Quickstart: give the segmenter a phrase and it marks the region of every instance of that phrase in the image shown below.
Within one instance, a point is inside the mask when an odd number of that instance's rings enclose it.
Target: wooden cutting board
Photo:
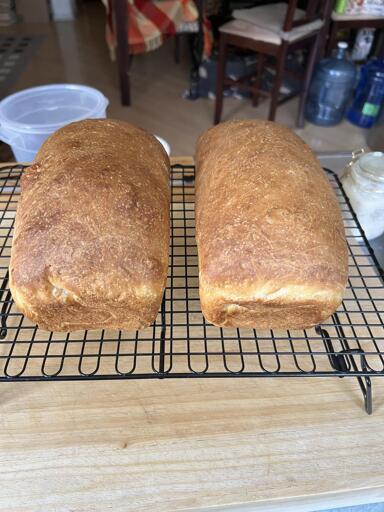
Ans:
[[[176,510],[289,511],[297,512],[360,503],[384,501],[384,379],[373,378],[374,412],[370,417],[363,410],[361,393],[355,378],[245,379],[163,380],[0,383],[0,510],[10,512],[73,511],[78,512],[135,511],[168,512]]]

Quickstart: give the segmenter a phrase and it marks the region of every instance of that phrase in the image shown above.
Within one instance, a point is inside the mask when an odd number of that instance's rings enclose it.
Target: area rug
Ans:
[[[15,84],[28,63],[31,59],[40,45],[43,38],[42,36],[34,36],[22,35],[10,36],[0,35],[0,99],[1,99],[11,92],[12,87]]]

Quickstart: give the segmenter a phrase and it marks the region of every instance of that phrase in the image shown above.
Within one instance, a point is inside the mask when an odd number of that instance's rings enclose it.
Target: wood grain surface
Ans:
[[[0,383],[0,511],[14,512],[69,511],[76,512],[210,510],[251,511],[306,511],[358,503],[384,501],[384,380],[373,378],[374,412],[370,417],[363,410],[361,393],[355,378],[333,378],[257,379],[135,380],[129,381]]]
[[[229,505],[252,504],[302,497],[306,500],[306,510],[312,510],[311,501],[320,497],[332,505],[332,493],[342,493],[345,504],[357,502],[355,491],[361,491],[365,501],[384,501],[384,471],[382,463],[384,452],[384,387],[380,379],[374,380],[375,412],[370,418],[362,409],[360,393],[355,379],[263,379],[91,382],[1,383],[0,478],[0,510],[14,511],[169,511]]]

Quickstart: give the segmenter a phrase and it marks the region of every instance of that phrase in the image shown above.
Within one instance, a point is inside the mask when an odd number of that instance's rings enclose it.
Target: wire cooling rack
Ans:
[[[0,381],[95,379],[221,377],[356,376],[363,393],[367,412],[372,412],[370,376],[384,376],[384,299],[383,274],[368,243],[336,175],[327,170],[328,176],[339,200],[349,246],[349,284],[342,304],[333,316],[316,328],[296,331],[219,328],[206,323],[201,313],[198,292],[197,250],[194,234],[194,167],[175,165],[172,169],[172,199],[171,216],[172,222],[168,282],[161,309],[155,322],[150,328],[135,332],[105,330],[72,332],[67,334],[47,332],[39,329],[16,310],[8,286],[8,267],[16,209],[19,195],[19,180],[23,167],[15,166],[0,170],[0,274],[1,286]]]

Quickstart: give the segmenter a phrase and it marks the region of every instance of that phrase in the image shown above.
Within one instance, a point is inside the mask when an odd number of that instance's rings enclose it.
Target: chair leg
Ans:
[[[174,60],[176,64],[179,64],[180,62],[180,44],[181,36],[180,34],[176,34],[174,38]]]
[[[221,118],[223,103],[224,87],[225,73],[227,53],[227,45],[226,41],[225,36],[221,35],[219,45],[219,52],[217,70],[216,96],[215,105],[214,124],[218,124],[220,122]]]
[[[376,43],[376,52],[375,50],[376,57],[378,57],[380,59],[384,59],[384,31],[382,30],[381,30],[378,35],[378,37]]]
[[[121,101],[124,106],[130,106],[131,102],[129,70],[131,61],[128,44],[128,14],[127,5],[125,0],[115,0],[114,4],[117,41],[117,60],[120,84]]]
[[[256,91],[261,88],[262,83],[263,69],[264,69],[265,55],[262,53],[258,53],[257,58],[258,59],[257,64],[257,75],[254,84],[254,89],[252,99],[252,103],[255,108],[258,105],[259,101],[259,93]]]
[[[334,6],[334,0],[325,0],[323,10],[323,20],[324,22],[322,27],[320,30],[321,34],[319,42],[318,51],[318,59],[322,59],[325,55],[327,44],[328,36],[330,35],[331,23],[331,13]]]
[[[280,48],[280,50],[277,56],[276,70],[276,74],[272,90],[270,107],[268,120],[275,121],[276,112],[278,104],[280,88],[281,86],[287,51],[288,46],[286,42],[283,42]]]
[[[321,34],[319,33],[316,37],[312,44],[307,63],[303,86],[300,96],[299,106],[297,118],[296,123],[297,128],[304,128],[304,115],[305,105],[309,91],[310,83],[317,58]]]
[[[326,56],[330,56],[335,46],[336,41],[337,37],[338,26],[337,22],[333,21],[331,23],[331,28],[326,51]]]

